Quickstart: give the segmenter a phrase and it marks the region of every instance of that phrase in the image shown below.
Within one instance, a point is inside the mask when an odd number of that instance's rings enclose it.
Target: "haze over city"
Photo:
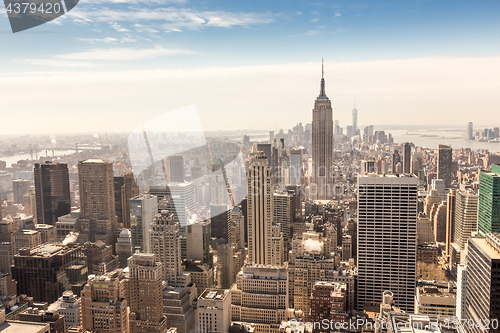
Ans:
[[[360,112],[360,124],[461,127],[469,121],[487,127],[489,118],[496,115],[500,99],[498,92],[500,31],[497,16],[499,5],[497,1],[483,1],[479,4],[447,1],[408,1],[395,3],[361,2],[309,2],[296,1],[208,2],[180,1],[83,1],[70,13],[42,26],[16,34],[1,33],[0,89],[5,96],[2,100],[3,121],[12,124],[2,129],[3,134],[19,134],[25,132],[50,134],[89,131],[128,132],[143,122],[160,114],[193,104],[197,106],[205,130],[262,129],[288,128],[299,122],[307,123],[310,119],[311,99],[318,93],[317,80],[321,73],[320,59],[325,58],[325,74],[336,120],[347,125],[354,103]],[[0,21],[0,31],[8,30],[6,17]],[[234,120],[244,116],[244,123]]]

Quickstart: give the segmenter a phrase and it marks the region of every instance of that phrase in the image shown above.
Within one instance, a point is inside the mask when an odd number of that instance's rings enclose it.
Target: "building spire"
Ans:
[[[327,98],[325,90],[324,70],[324,66],[323,57],[322,59],[322,70],[321,87],[320,94],[319,98],[323,98],[321,99]]]
[[[323,56],[322,59],[322,80],[324,77],[324,65]]]

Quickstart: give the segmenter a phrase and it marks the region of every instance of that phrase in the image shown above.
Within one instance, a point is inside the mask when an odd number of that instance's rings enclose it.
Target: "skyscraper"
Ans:
[[[298,185],[302,184],[302,150],[300,149],[290,149],[290,184],[294,185]]]
[[[118,256],[119,268],[123,268],[127,267],[127,262],[128,258],[132,255],[132,247],[131,232],[127,229],[123,229],[120,234],[115,245],[116,253]]]
[[[162,288],[163,277],[161,263],[156,262],[156,256],[153,254],[136,253],[128,260],[130,288],[130,314],[129,318],[130,328],[130,333],[140,333],[153,332],[162,333],[166,331],[167,325],[167,320],[163,312],[163,286]]]
[[[46,244],[33,249],[22,249],[19,255],[14,255],[14,266],[12,266],[12,276],[17,282],[18,293],[27,295],[33,298],[34,302],[44,302],[53,303],[62,295],[63,291],[73,287],[79,290],[83,287],[87,279],[87,266],[86,261],[80,246],[71,244],[67,246],[52,244]]]
[[[184,160],[182,155],[177,155],[173,156],[168,156],[165,161],[166,165],[167,180],[167,184],[173,182],[184,182],[185,178],[184,165]]]
[[[451,146],[447,145],[441,145],[441,143],[438,147],[438,155],[437,174],[437,178],[444,180],[445,184],[445,188],[451,188],[452,172],[452,150]]]
[[[272,243],[272,227],[274,211],[273,186],[272,170],[268,163],[268,160],[262,152],[259,152],[250,158],[247,180],[248,184],[247,204],[248,224],[248,249],[249,257],[248,262],[258,264],[271,264],[272,260],[272,253],[271,249]]]
[[[403,144],[403,173],[410,174],[411,172],[411,147],[409,143],[407,142]]]
[[[154,218],[158,212],[158,202],[156,196],[146,194],[130,199],[131,239],[132,237],[132,250],[134,254],[137,249],[140,252],[149,253],[151,252],[150,231]]]
[[[469,238],[468,247],[468,261],[467,268],[465,318],[474,322],[474,325],[464,325],[467,332],[471,332],[478,333],[486,331],[478,326],[485,325],[496,320],[495,326],[489,325],[489,332],[499,332],[498,323],[500,316],[500,308],[498,304],[500,297],[500,241],[499,234],[495,232],[492,234],[487,234],[486,237],[473,237]]]
[[[16,204],[23,204],[23,196],[27,194],[28,194],[30,185],[29,186],[30,180],[18,179],[17,180],[13,180],[13,203]]]
[[[103,161],[99,159],[90,159],[78,163],[79,192],[80,196],[80,208],[79,223],[86,226],[84,228],[88,230],[89,236],[89,240],[93,242],[100,240],[109,245],[112,245],[113,232],[116,221],[114,193],[113,167],[112,163]]]
[[[69,179],[67,164],[47,162],[45,163],[35,163],[34,172],[35,185],[36,207],[37,223],[54,225],[58,217],[68,214],[71,210]]]
[[[446,255],[450,256],[451,253],[450,250],[451,243],[454,242],[455,222],[456,198],[456,190],[451,189],[447,196],[447,206],[446,229],[446,237],[445,244]]]
[[[212,166],[212,172],[210,176],[211,180],[210,187],[211,199],[210,203],[214,205],[221,205],[229,203],[229,197],[226,179],[226,175],[223,162],[219,157]]]
[[[358,193],[358,309],[362,309],[364,305],[370,302],[380,302],[384,291],[389,290],[393,292],[396,305],[406,311],[411,312],[414,308],[417,239],[417,178],[413,176],[406,176],[374,174],[358,175],[359,188]]]
[[[117,218],[117,223],[122,223],[124,228],[130,228],[130,199],[135,197],[139,195],[139,188],[136,184],[134,177],[132,173],[128,173],[123,176],[114,177],[114,184],[115,206],[115,210]]]
[[[151,250],[156,256],[156,260],[160,262],[162,265],[163,280],[167,281],[170,284],[175,283],[178,276],[182,274],[181,263],[181,240],[179,234],[179,223],[174,221],[173,214],[167,211],[162,211],[161,214],[157,214],[151,227]]]
[[[461,250],[464,250],[468,239],[472,234],[473,232],[477,231],[478,211],[478,195],[473,193],[460,191],[456,193],[455,219],[454,236],[454,241]]]
[[[356,136],[358,131],[358,112],[356,108],[355,107],[352,111],[352,130],[353,136]]]
[[[332,197],[333,191],[333,172],[331,172],[333,165],[333,111],[330,99],[326,96],[324,75],[322,68],[322,73],[320,93],[315,102],[312,118],[312,181],[309,187],[309,194],[311,198],[318,199],[327,199]]]
[[[469,122],[468,124],[467,133],[467,139],[470,140],[474,140],[473,126],[473,122]]]
[[[481,172],[479,179],[479,204],[478,227],[479,234],[482,235],[493,232],[500,232],[500,165],[492,165],[492,172]]]
[[[81,322],[83,329],[88,329],[97,332],[124,333],[128,333],[127,300],[120,293],[120,281],[116,278],[111,278],[104,275],[100,276],[90,275],[87,283],[82,291],[81,304]]]

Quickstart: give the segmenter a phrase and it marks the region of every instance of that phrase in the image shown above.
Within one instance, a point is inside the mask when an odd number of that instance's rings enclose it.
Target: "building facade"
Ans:
[[[413,311],[414,305],[417,245],[417,178],[413,176],[404,176],[376,174],[358,175],[358,296],[358,309],[362,309],[364,305],[370,302],[381,302],[381,298],[384,291],[389,290],[393,292],[396,305],[406,311]]]

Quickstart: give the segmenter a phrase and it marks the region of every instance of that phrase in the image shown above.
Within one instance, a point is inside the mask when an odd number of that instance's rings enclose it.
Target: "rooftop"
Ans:
[[[206,289],[203,293],[199,298],[200,299],[213,300],[224,300],[227,294],[228,295],[229,294],[229,290],[225,289]]]
[[[0,325],[0,332],[17,333],[37,333],[43,330],[44,328],[49,328],[51,326],[47,323],[48,324],[36,323],[31,323],[12,321],[7,321]],[[49,330],[47,329],[47,333]]]

